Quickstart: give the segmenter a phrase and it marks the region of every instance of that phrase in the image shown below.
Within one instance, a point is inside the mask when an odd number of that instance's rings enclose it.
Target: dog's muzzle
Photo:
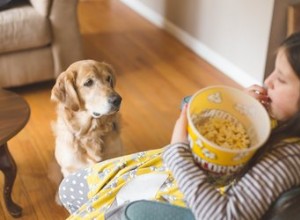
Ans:
[[[116,94],[114,95],[113,95],[108,98],[108,102],[110,106],[110,110],[106,115],[112,114],[118,111],[119,111],[122,100],[122,97],[120,95]],[[98,118],[101,117],[101,114],[97,112],[93,112],[92,114],[94,118]]]

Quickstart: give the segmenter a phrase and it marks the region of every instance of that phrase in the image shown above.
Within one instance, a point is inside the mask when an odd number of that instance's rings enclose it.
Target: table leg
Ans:
[[[22,213],[22,209],[18,204],[14,203],[11,197],[12,188],[16,177],[17,168],[15,162],[10,153],[8,149],[7,143],[1,146],[0,147],[0,169],[4,174],[4,200],[7,208],[10,214],[14,217],[20,217]]]

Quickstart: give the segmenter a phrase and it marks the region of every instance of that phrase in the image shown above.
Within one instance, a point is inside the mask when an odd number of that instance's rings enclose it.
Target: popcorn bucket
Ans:
[[[233,174],[240,170],[243,166],[265,142],[269,137],[271,129],[271,124],[269,116],[264,107],[254,98],[240,90],[225,86],[211,86],[200,90],[193,95],[189,102],[187,114],[188,120],[188,132],[190,144],[195,159],[200,165],[200,166],[211,174],[218,177],[223,176],[228,176]],[[223,147],[216,144],[216,142],[210,140],[200,133],[195,124],[195,120],[192,119],[196,115],[200,115],[202,119],[215,118],[220,118],[227,119],[235,123],[239,123],[244,129],[250,142],[248,147],[241,149],[232,149]],[[201,124],[197,126],[202,126]]]

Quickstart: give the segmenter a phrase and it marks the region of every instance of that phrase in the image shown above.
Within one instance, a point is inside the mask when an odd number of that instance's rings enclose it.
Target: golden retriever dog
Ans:
[[[92,60],[83,60],[71,64],[67,69],[59,75],[51,92],[51,100],[57,103],[57,119],[52,125],[53,130],[56,138],[55,149],[55,157],[57,162],[64,177],[79,169],[84,168],[105,159],[115,157],[120,155],[122,150],[122,145],[120,137],[119,120],[118,112],[121,104],[122,98],[115,90],[116,78],[112,67],[104,62],[99,62]]]

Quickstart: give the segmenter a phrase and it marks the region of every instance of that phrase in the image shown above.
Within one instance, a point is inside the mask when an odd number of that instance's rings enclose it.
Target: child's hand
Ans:
[[[181,113],[175,124],[173,131],[172,137],[171,140],[171,144],[181,142],[187,142],[187,124],[188,126],[187,117],[187,104],[185,104],[182,109]]]
[[[260,103],[264,105],[267,110],[269,107],[270,102],[270,98],[268,97],[267,90],[264,88],[258,85],[253,85],[245,89],[245,92],[249,94],[251,96],[258,100]]]

